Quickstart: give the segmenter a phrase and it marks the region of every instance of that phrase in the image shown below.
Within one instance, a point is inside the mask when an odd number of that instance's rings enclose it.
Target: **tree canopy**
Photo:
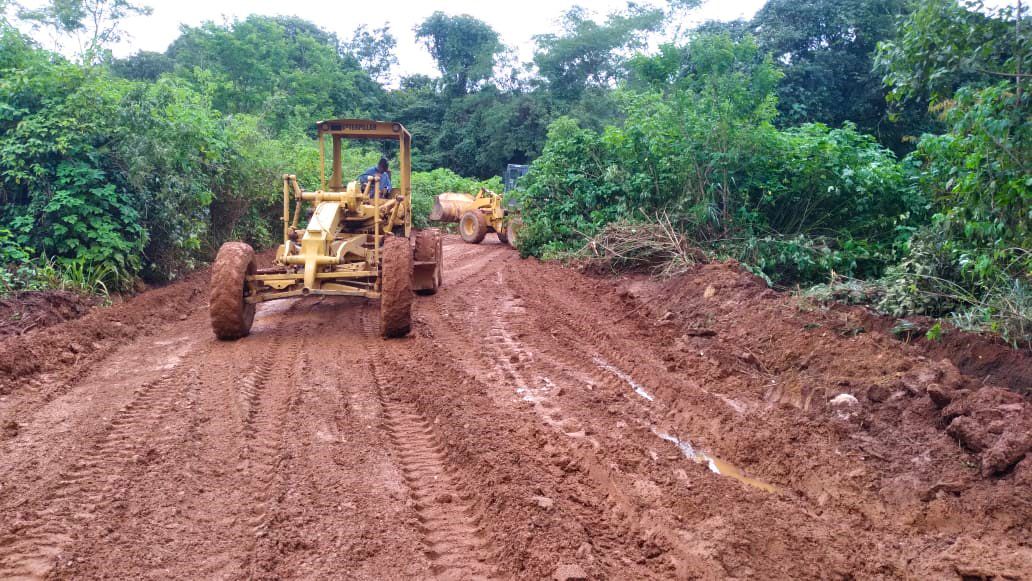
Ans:
[[[450,16],[438,11],[415,28],[416,38],[422,41],[432,56],[442,76],[445,88],[455,96],[465,95],[492,75],[495,62],[495,55],[502,49],[498,33],[485,23],[468,15]]]

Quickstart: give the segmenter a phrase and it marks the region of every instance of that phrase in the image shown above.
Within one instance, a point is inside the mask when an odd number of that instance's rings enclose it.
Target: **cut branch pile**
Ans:
[[[642,222],[621,221],[608,224],[596,235],[588,238],[587,244],[574,254],[593,270],[608,270],[614,272],[643,272],[662,277],[672,277],[687,271],[696,264],[706,261],[704,253],[687,237],[674,226],[668,216],[663,214]]]

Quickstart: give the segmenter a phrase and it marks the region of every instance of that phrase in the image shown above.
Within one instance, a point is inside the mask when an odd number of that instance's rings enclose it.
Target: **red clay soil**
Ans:
[[[79,294],[65,291],[23,291],[0,297],[0,338],[16,335],[20,335],[66,321],[78,318],[87,313],[95,301]]]
[[[1001,377],[1023,378],[1024,354],[977,369],[930,345],[900,342],[860,309],[824,308],[770,290],[732,264],[710,264],[670,281],[592,277],[557,265],[522,259],[492,238],[477,247],[446,238],[444,286],[436,296],[416,298],[410,337],[387,341],[380,338],[378,304],[361,300],[308,298],[261,305],[251,335],[234,343],[214,341],[209,327],[205,273],[63,324],[0,341],[0,514],[0,578],[409,578],[642,579],[661,578],[1016,579],[1032,577],[1032,467],[1029,400]]]

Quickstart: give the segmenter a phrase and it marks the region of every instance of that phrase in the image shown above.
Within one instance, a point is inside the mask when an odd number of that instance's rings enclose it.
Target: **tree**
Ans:
[[[0,28],[6,28],[10,26],[10,23],[8,15],[8,11],[13,5],[12,0],[0,0]]]
[[[344,49],[354,57],[371,77],[381,83],[385,83],[390,77],[390,71],[398,62],[394,52],[396,48],[396,40],[387,24],[377,29],[370,30],[363,24],[356,29],[351,41],[344,45]]]
[[[443,77],[448,92],[455,96],[465,95],[492,75],[495,62],[495,56],[502,48],[498,35],[488,24],[469,15],[449,16],[438,10],[415,28],[416,37],[425,44]]]
[[[153,11],[150,7],[126,0],[49,0],[48,3],[37,9],[19,11],[18,18],[32,23],[35,28],[43,27],[51,29],[58,39],[68,36],[74,37],[78,45],[78,53],[83,64],[96,64],[110,57],[108,47],[122,39],[125,34],[120,25],[125,18],[134,15],[148,15]]]
[[[252,15],[246,19],[229,24],[204,23],[199,27],[184,27],[182,35],[168,48],[167,55],[174,61],[177,75],[188,80],[212,95],[215,107],[225,113],[261,113],[277,134],[288,128],[303,130],[309,128],[314,118],[344,115],[364,116],[381,107],[384,89],[369,77],[356,59],[342,49],[336,36],[307,21],[292,17],[271,17]]]
[[[110,66],[113,73],[123,78],[135,80],[144,80],[155,81],[163,74],[171,72],[174,68],[174,61],[163,53],[147,51],[142,51],[123,59],[115,59]]]
[[[947,98],[961,85],[989,85],[1003,78],[1011,78],[1020,94],[1023,79],[1032,66],[1032,18],[1020,13],[1021,3],[1001,8],[994,13],[985,13],[979,0],[929,0],[920,4],[900,25],[899,39],[882,43],[878,47],[876,64],[888,89],[890,101],[897,103],[910,99],[930,98],[935,101]]]
[[[434,138],[433,145],[440,152],[439,163],[464,175],[484,178],[499,175],[508,163],[526,164],[539,153],[547,129],[546,124],[549,114],[543,102],[532,94],[504,93],[490,85],[480,91],[452,101]]]
[[[893,103],[930,103],[929,109],[938,115],[946,130],[940,135],[924,134],[910,158],[917,187],[932,201],[933,223],[921,229],[909,246],[908,255],[890,275],[897,283],[891,286],[884,305],[895,313],[905,310],[938,314],[964,306],[968,320],[977,321],[1015,341],[1032,342],[1032,302],[1028,299],[1032,281],[1032,182],[1028,177],[1032,159],[1032,125],[1029,114],[1032,100],[1022,88],[1032,57],[1028,17],[1022,14],[1021,4],[986,13],[978,1],[932,0],[925,2],[900,24],[899,39],[879,45],[877,60]]]
[[[663,21],[663,14],[660,10],[636,6],[631,3],[626,11],[611,13],[602,25],[589,18],[588,12],[583,7],[575,7],[566,12],[563,18],[563,35],[548,34],[536,36],[537,50],[534,56],[534,61],[552,93],[561,101],[572,104],[590,87],[609,87],[615,79],[622,75],[628,52],[644,46],[645,33],[655,30]]]
[[[770,0],[755,16],[750,24],[763,50],[771,52],[786,74],[778,89],[780,120],[786,126],[815,121],[837,126],[852,120],[862,131],[881,135],[884,143],[899,147],[899,137],[883,126],[886,119],[885,94],[878,75],[872,71],[873,53],[878,43],[894,37],[896,20],[909,9],[906,0]]]

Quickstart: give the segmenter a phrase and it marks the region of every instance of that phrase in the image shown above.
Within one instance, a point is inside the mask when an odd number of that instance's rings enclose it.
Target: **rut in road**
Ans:
[[[699,557],[694,547],[684,541],[678,521],[670,515],[642,507],[639,497],[640,474],[624,471],[614,459],[620,457],[619,448],[631,445],[642,436],[622,431],[617,424],[639,425],[644,432],[667,410],[624,371],[608,362],[618,354],[616,348],[604,341],[589,344],[577,337],[592,335],[584,321],[576,321],[562,313],[562,301],[554,300],[552,314],[564,321],[563,328],[552,328],[549,335],[564,349],[541,349],[520,338],[534,335],[533,331],[540,328],[524,297],[534,296],[532,289],[520,284],[502,269],[489,272],[497,281],[488,292],[482,284],[463,294],[452,296],[453,305],[438,308],[467,314],[466,335],[456,341],[462,344],[474,344],[483,336],[483,348],[478,350],[479,368],[488,371],[496,405],[506,406],[515,396],[530,407],[541,423],[562,437],[553,442],[564,447],[582,468],[586,478],[598,489],[608,491],[606,503],[613,514],[628,515],[625,523],[630,536],[666,547],[669,566],[680,576],[692,577],[706,570],[719,571],[719,564]],[[572,400],[585,398],[590,403],[595,396],[622,402],[620,413],[590,413],[594,405],[574,406]],[[622,433],[618,443],[610,439],[610,433]],[[643,457],[649,443],[647,437],[640,452]],[[598,542],[596,549],[607,550],[606,542]],[[580,333],[571,333],[566,329],[577,329]]]
[[[63,550],[73,539],[70,531],[83,529],[86,523],[116,499],[115,485],[119,476],[148,451],[140,449],[145,444],[151,449],[159,443],[152,435],[162,432],[162,420],[174,410],[176,400],[184,393],[187,386],[177,375],[180,365],[176,365],[157,380],[146,383],[137,388],[132,399],[107,424],[98,438],[71,461],[71,466],[45,494],[45,509],[35,512],[36,518],[16,529],[6,538],[0,540],[0,577],[7,579],[22,578],[31,579],[42,578],[50,574]],[[163,437],[175,436],[164,432]]]
[[[270,529],[274,526],[277,498],[287,476],[284,472],[285,427],[298,386],[298,368],[304,368],[303,342],[312,326],[308,312],[300,314],[303,324],[291,331],[285,340],[276,340],[269,346],[252,373],[240,381],[244,407],[242,431],[244,438],[239,467],[242,474],[246,474],[255,490],[247,516],[254,540],[244,567],[252,578],[273,570],[279,553],[269,538]]]
[[[386,392],[391,382],[391,376],[382,363],[386,356],[386,350],[378,337],[367,308],[362,314],[363,334],[378,346],[370,361],[375,387],[381,402],[385,423],[420,521],[420,531],[427,549],[425,554],[431,562],[433,573],[443,578],[464,579],[482,579],[491,577],[491,571],[486,561],[487,543],[473,515],[469,495],[457,493],[460,487],[448,469],[444,445],[431,423],[412,406],[392,399]]]

